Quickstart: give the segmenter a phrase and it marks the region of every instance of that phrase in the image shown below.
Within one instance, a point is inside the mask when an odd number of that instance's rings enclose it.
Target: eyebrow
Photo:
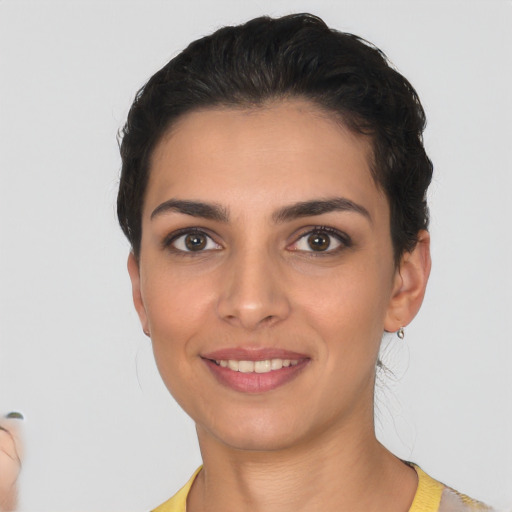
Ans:
[[[336,198],[312,200],[303,202],[299,202],[282,208],[273,213],[272,220],[276,223],[282,223],[303,217],[314,216],[337,211],[346,212],[354,212],[362,215],[372,222],[371,215],[365,207],[346,198],[336,197]],[[150,219],[168,212],[175,212],[225,223],[229,222],[229,213],[227,209],[222,206],[215,203],[207,203],[199,201],[169,199],[155,208],[151,214]]]
[[[362,215],[372,222],[371,216],[369,212],[365,207],[346,198],[338,197],[322,200],[314,200],[293,204],[280,209],[273,214],[272,218],[276,223],[280,223],[304,217],[319,215],[332,212],[354,212]]]
[[[199,217],[220,222],[229,222],[229,215],[226,209],[220,205],[213,203],[207,203],[196,201],[170,199],[156,207],[151,214],[151,220],[156,216],[169,212],[177,212],[195,217]]]

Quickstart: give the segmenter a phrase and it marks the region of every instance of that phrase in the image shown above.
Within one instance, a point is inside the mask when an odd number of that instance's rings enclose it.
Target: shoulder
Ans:
[[[412,464],[418,475],[418,486],[417,491],[409,512],[492,512],[493,509],[482,503],[458,492],[429,476],[416,465]]]

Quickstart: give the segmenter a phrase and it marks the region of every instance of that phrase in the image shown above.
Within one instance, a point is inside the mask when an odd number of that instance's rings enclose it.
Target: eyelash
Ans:
[[[175,254],[183,256],[187,256],[195,254],[200,254],[205,252],[205,250],[193,251],[188,251],[181,249],[176,248],[173,244],[175,244],[177,240],[188,235],[195,235],[193,234],[201,235],[206,237],[216,245],[220,246],[209,233],[202,229],[196,228],[184,228],[174,232],[170,234],[164,239],[162,243],[162,247],[171,251]],[[206,250],[212,250],[211,248]]]
[[[310,257],[317,257],[326,256],[338,253],[344,249],[352,246],[352,239],[345,233],[333,228],[325,226],[314,226],[305,229],[296,239],[291,245],[297,245],[302,239],[315,234],[327,234],[329,238],[335,238],[341,245],[333,249],[329,249],[330,243],[326,250],[322,251],[291,249],[293,251],[305,253]],[[196,228],[183,228],[168,235],[162,242],[162,247],[169,250],[178,255],[187,256],[204,253],[213,249],[202,249],[197,251],[178,249],[173,244],[182,237],[195,234],[205,236],[216,245],[220,246],[209,233],[202,229]]]
[[[352,240],[347,234],[331,227],[325,226],[313,226],[315,227],[306,228],[300,235],[292,245],[297,245],[302,240],[314,234],[327,234],[330,239],[334,238],[340,245],[333,249],[329,249],[330,243],[326,250],[322,251],[316,251],[312,250],[306,251],[301,250],[300,251],[304,253],[309,257],[323,257],[335,254],[343,250],[352,246]],[[296,251],[300,250],[295,249]]]

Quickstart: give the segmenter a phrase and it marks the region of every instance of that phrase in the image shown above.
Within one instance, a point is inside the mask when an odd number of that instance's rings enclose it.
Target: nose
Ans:
[[[264,251],[247,251],[226,262],[226,268],[223,273],[220,293],[217,308],[217,313],[224,321],[247,330],[255,330],[261,327],[273,325],[285,319],[290,313],[290,303],[287,296],[285,282],[276,258],[269,254],[263,254]]]

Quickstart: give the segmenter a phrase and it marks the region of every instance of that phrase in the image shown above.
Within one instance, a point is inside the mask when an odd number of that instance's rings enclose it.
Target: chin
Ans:
[[[252,433],[239,433],[231,435],[225,435],[221,438],[216,438],[226,446],[234,450],[242,451],[265,452],[274,452],[283,451],[297,445],[296,439],[287,434],[280,434],[266,431],[264,432],[254,430]]]
[[[281,451],[300,444],[301,438],[304,437],[301,433],[302,429],[296,422],[290,421],[277,421],[271,418],[261,418],[245,421],[228,421],[223,425],[218,421],[213,429],[208,425],[204,425],[198,424],[198,432],[200,440],[204,436],[214,438],[223,445],[235,450],[262,452]]]

